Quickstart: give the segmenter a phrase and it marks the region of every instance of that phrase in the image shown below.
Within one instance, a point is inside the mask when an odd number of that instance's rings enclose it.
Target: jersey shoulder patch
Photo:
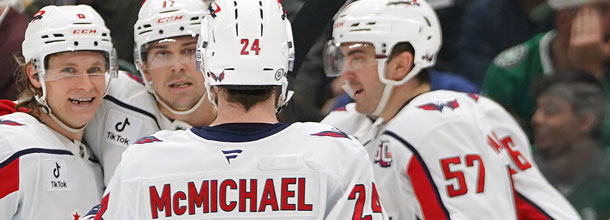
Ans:
[[[428,111],[438,111],[442,112],[442,111],[445,107],[449,108],[453,110],[458,108],[460,107],[459,103],[456,98],[455,100],[444,102],[433,103],[429,103],[417,106],[419,108]]]
[[[136,144],[144,144],[156,142],[161,142],[163,141],[154,136],[148,136],[144,137],[140,139],[133,143]]]
[[[520,63],[527,57],[528,53],[527,47],[525,43],[517,45],[505,50],[498,55],[496,57],[494,60],[494,64],[499,67],[504,68],[509,68],[514,66]]]
[[[130,74],[128,71],[127,76],[130,78],[136,81],[137,82],[142,85],[146,85],[145,84],[142,77],[139,75],[138,75],[131,73]]]
[[[313,136],[328,137],[340,138],[344,138],[351,139],[347,134],[337,129],[331,129],[333,130],[328,130],[322,131],[315,133],[309,135]]]
[[[6,119],[0,119],[0,125],[17,126],[22,126],[25,125],[18,122]]]

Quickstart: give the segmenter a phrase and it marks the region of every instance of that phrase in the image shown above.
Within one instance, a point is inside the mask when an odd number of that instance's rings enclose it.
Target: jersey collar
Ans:
[[[280,123],[271,124],[263,123],[227,123],[221,125],[198,128],[192,128],[191,131],[199,137],[209,140],[225,142],[247,142],[259,140],[275,134],[289,127],[292,124]]]

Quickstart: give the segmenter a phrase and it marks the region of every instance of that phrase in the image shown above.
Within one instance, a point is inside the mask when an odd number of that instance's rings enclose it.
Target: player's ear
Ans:
[[[394,80],[399,81],[405,77],[411,70],[413,66],[413,59],[414,57],[412,53],[408,51],[405,51],[393,57],[388,63],[386,69],[387,78]]]
[[[41,88],[42,86],[40,80],[39,82],[39,77],[40,77],[38,72],[31,63],[25,66],[25,70],[29,80],[33,87],[34,86],[36,88]]]

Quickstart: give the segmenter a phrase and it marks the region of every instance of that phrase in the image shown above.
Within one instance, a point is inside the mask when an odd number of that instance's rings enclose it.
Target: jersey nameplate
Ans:
[[[69,168],[64,160],[58,159],[48,159],[43,161],[43,170],[42,170],[44,177],[45,182],[44,183],[47,187],[47,191],[71,191],[71,186]]]
[[[109,113],[105,125],[104,141],[116,144],[121,144],[126,146],[131,144],[139,138],[138,135],[142,124],[142,120],[127,114],[111,109]]]
[[[197,218],[239,218],[255,216],[259,218],[264,217],[281,217],[292,216],[297,217],[318,216],[319,209],[324,201],[320,199],[321,191],[326,188],[321,186],[319,176],[315,173],[308,172],[284,174],[278,172],[274,174],[238,173],[224,173],[216,175],[196,175],[185,177],[168,178],[164,180],[142,181],[139,194],[144,196],[136,207],[141,207],[147,219],[163,219],[172,217]]]

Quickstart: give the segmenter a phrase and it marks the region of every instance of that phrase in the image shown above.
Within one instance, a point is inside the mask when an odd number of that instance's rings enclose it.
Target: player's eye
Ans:
[[[154,53],[156,57],[162,58],[166,58],[170,56],[170,52],[165,50],[159,50]]]
[[[66,67],[62,69],[61,72],[66,73],[76,73],[76,69],[72,67]]]
[[[99,73],[103,72],[101,67],[95,66],[90,68],[89,68],[87,72],[90,73]]]
[[[197,51],[196,50],[195,48],[187,48],[189,49],[185,49],[183,52],[183,54],[193,54]]]

